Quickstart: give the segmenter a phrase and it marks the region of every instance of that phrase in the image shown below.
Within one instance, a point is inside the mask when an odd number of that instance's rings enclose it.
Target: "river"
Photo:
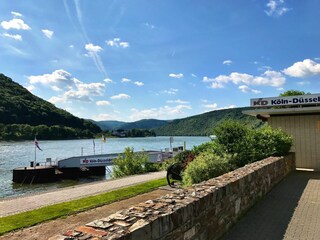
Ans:
[[[94,177],[76,180],[64,180],[53,183],[45,184],[35,184],[31,185],[25,184],[24,185],[18,184],[12,182],[12,169],[19,167],[30,166],[30,161],[34,161],[36,156],[36,162],[45,162],[46,158],[50,158],[54,161],[65,158],[74,156],[108,153],[122,153],[125,147],[133,147],[135,151],[146,150],[163,150],[170,147],[169,137],[164,137],[135,138],[109,138],[104,144],[101,139],[72,140],[46,141],[42,141],[38,139],[39,145],[43,152],[37,149],[35,157],[35,146],[33,141],[11,142],[0,142],[0,198],[11,197],[27,194],[50,190],[61,188],[78,184],[110,178],[109,173],[104,177]],[[185,141],[187,149],[191,149],[192,147],[211,140],[207,137],[174,137],[172,145],[174,147],[183,146]]]

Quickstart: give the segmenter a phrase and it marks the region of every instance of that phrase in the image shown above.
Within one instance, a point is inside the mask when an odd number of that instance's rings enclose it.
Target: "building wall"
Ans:
[[[313,115],[305,115],[283,116],[271,116],[268,121],[269,125],[273,127],[279,127],[294,137],[294,145],[292,149],[296,155],[296,168],[303,168],[314,169],[320,171],[320,114],[315,114]]]

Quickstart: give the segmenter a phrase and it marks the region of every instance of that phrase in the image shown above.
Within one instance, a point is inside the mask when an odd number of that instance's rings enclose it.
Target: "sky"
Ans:
[[[133,121],[152,118],[164,120],[182,118],[220,109],[249,106],[251,98],[272,97],[291,89],[314,93],[320,93],[320,1],[316,0],[138,0],[31,0],[27,1],[15,0],[0,0],[0,72],[10,77],[34,94],[79,117],[98,121],[107,120]]]

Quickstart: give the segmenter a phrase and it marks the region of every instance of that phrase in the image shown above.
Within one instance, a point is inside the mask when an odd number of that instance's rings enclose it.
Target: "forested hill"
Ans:
[[[164,125],[168,124],[169,121],[165,120],[149,119],[144,119],[137,121],[133,122],[129,122],[111,121],[103,121],[93,122],[95,123],[99,126],[100,126],[102,130],[114,130],[121,129],[125,130],[140,129],[144,129],[149,130],[160,127]]]
[[[175,136],[197,136],[212,135],[212,129],[225,119],[231,119],[238,120],[253,127],[256,127],[263,123],[259,120],[254,117],[242,114],[242,110],[246,110],[251,108],[247,107],[245,108],[236,108],[219,110],[213,111],[190,117],[181,119],[174,120],[166,125],[158,128],[154,129],[157,135],[161,135],[168,136],[170,135]]]
[[[13,125],[17,127],[16,125],[23,125],[21,124],[32,126],[45,125],[41,128],[56,126],[55,127],[55,131],[73,130],[75,131],[71,137],[83,137],[85,134],[88,137],[94,133],[100,132],[101,130],[98,126],[89,121],[76,117],[64,110],[57,108],[52,104],[32,94],[26,89],[8,77],[0,73],[0,121],[2,132],[3,132],[4,126]],[[54,130],[54,129],[44,129],[47,131]],[[51,136],[46,136],[47,140]],[[7,137],[2,137],[3,139],[7,139]],[[60,130],[58,126],[60,126]]]

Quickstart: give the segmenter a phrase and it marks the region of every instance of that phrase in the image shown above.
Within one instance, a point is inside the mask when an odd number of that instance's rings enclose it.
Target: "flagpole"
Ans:
[[[35,146],[35,156],[34,167],[35,169],[36,163],[36,144]]]

